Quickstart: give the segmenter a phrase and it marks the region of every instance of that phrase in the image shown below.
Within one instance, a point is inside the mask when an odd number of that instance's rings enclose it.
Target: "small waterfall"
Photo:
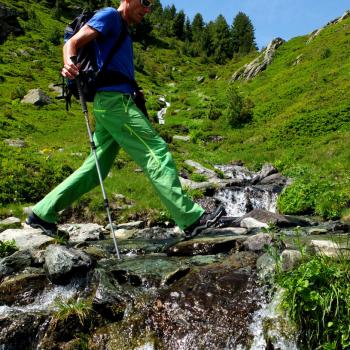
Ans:
[[[268,348],[283,350],[299,350],[296,341],[297,335],[290,322],[286,317],[279,312],[279,305],[281,301],[282,292],[280,289],[274,296],[271,302],[268,303],[266,299],[262,300],[260,309],[253,314],[253,322],[250,324],[249,329],[250,333],[254,336],[250,349],[253,350],[264,350]],[[264,325],[265,321],[269,323],[268,330]]]
[[[170,108],[170,103],[166,101],[164,97],[160,97],[158,101],[163,105],[166,105],[161,110],[157,112],[157,116],[159,124],[161,125],[165,124],[165,119],[164,119],[166,112],[168,108],[169,106]]]
[[[244,215],[248,212],[254,209],[263,209],[272,212],[276,212],[277,193],[271,192],[271,190],[257,186],[246,186],[244,187],[234,187],[226,189],[220,190],[215,196],[225,207],[228,216],[235,217],[240,217]]]
[[[71,283],[65,286],[56,286],[49,290],[44,290],[43,293],[38,295],[32,304],[27,305],[23,306],[8,306],[4,305],[0,306],[0,315],[6,316],[11,314],[32,312],[36,312],[45,311],[53,308],[56,298],[59,297],[64,300],[67,300],[77,295],[78,291],[79,291],[77,283]]]

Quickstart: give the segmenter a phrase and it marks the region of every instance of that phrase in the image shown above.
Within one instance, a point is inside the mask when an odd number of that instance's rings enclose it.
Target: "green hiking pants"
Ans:
[[[155,131],[148,120],[135,105],[130,95],[114,92],[97,92],[93,108],[96,121],[96,126],[94,134],[94,140],[102,177],[106,177],[121,146],[143,170],[178,226],[183,229],[191,225],[203,214],[204,210],[194,202],[183,192],[175,165],[166,143]],[[94,156],[92,152],[79,169],[78,169],[34,206],[33,212],[42,219],[52,223],[57,221],[59,211],[67,207],[84,194],[99,184]]]

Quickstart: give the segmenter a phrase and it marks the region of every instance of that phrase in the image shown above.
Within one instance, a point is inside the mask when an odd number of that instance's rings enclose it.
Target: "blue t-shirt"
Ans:
[[[114,8],[110,7],[106,7],[97,12],[86,24],[98,31],[100,34],[94,43],[98,66],[101,68],[103,62],[114,45],[121,32],[122,24],[122,18],[119,12]],[[119,72],[134,80],[133,47],[130,35],[126,35],[126,38],[125,38],[105,69]],[[116,85],[98,88],[99,91],[115,91],[132,94],[134,92],[134,88],[129,83],[122,83]]]

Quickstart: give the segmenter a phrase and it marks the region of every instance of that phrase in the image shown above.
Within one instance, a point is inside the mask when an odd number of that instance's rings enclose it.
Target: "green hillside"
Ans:
[[[349,215],[350,199],[350,75],[349,47],[350,18],[326,28],[308,44],[308,36],[294,38],[280,47],[271,66],[253,80],[230,83],[232,74],[259,54],[255,53],[245,56],[235,56],[224,65],[214,64],[211,59],[186,56],[186,43],[173,38],[162,36],[154,29],[153,34],[155,39],[147,46],[135,43],[135,57],[138,81],[147,94],[150,116],[156,121],[156,112],[160,107],[157,101],[161,95],[172,104],[166,113],[166,125],[154,125],[168,141],[180,170],[185,159],[192,159],[210,167],[215,164],[241,160],[251,169],[259,169],[264,162],[271,162],[284,174],[293,178],[294,182],[280,197],[279,206],[282,212],[292,214],[311,213],[330,218]],[[54,18],[54,10],[39,4],[8,0],[2,0],[6,5],[15,7],[26,14],[19,20],[25,35],[8,37],[0,47],[0,139],[20,139],[26,141],[26,148],[9,147],[6,142],[1,142],[0,165],[0,216],[8,215],[11,210],[19,215],[23,206],[33,204],[74,169],[78,167],[89,152],[89,147],[82,113],[78,102],[73,102],[71,111],[66,112],[64,102],[55,99],[55,95],[47,86],[60,81],[62,34],[64,26],[72,19],[72,14],[67,12],[58,20]],[[160,203],[143,174],[134,171],[137,167],[122,151],[106,183],[114,208],[133,203],[132,208],[114,211],[115,219],[121,221],[131,217],[147,216],[149,220],[168,219]],[[67,215],[83,219],[92,218],[96,220],[105,216],[99,188],[98,188],[81,199]],[[32,88],[40,88],[50,95],[53,104],[41,107],[21,104],[20,99]],[[228,120],[229,110],[238,100],[249,107],[249,117],[245,123],[231,125]],[[191,142],[171,140],[174,134],[191,136]],[[125,203],[119,203],[114,194],[126,195]],[[200,76],[204,77],[204,82],[197,81]],[[300,64],[294,64],[299,56]]]

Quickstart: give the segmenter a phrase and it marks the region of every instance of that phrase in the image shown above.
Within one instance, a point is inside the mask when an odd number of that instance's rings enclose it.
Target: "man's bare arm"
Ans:
[[[70,58],[77,55],[77,52],[79,48],[85,45],[98,37],[99,33],[98,31],[94,29],[87,25],[84,25],[78,32],[67,41],[63,47],[63,54],[64,66],[62,69],[61,74],[65,77],[70,79],[74,79],[78,74],[79,70],[79,66],[75,65]]]

